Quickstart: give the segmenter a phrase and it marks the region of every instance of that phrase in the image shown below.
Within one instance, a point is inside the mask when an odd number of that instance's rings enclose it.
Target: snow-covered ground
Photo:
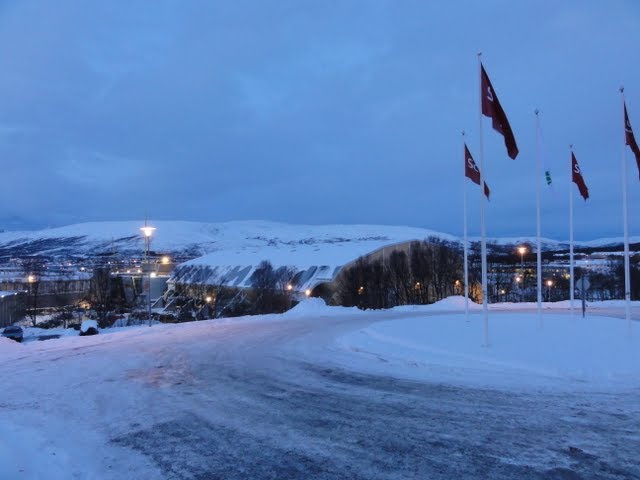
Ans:
[[[484,326],[481,314],[475,313],[466,321],[464,314],[417,316],[376,323],[340,338],[339,342],[342,347],[367,357],[377,359],[385,364],[385,371],[424,380],[453,382],[494,387],[538,387],[579,389],[594,388],[634,388],[640,386],[640,342],[637,336],[629,336],[627,322],[619,318],[604,317],[591,314],[584,318],[547,310],[543,314],[541,324],[536,313],[517,313],[502,306],[502,311],[492,312],[489,318],[489,346],[484,346]],[[636,330],[640,328],[640,323],[634,321]]]
[[[0,361],[4,367],[0,428],[0,479],[235,478],[469,478],[638,478],[640,403],[640,322],[634,322],[635,335],[629,339],[624,319],[595,316],[570,318],[565,311],[545,309],[541,329],[536,314],[528,311],[491,311],[489,348],[483,346],[482,317],[475,306],[467,324],[459,297],[430,306],[374,311],[327,307],[317,298],[302,303],[286,314],[105,330],[93,337],[66,336],[59,339],[21,344],[0,338]],[[606,310],[621,314],[615,304]]]

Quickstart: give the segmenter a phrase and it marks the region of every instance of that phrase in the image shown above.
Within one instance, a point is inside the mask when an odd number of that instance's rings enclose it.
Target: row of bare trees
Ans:
[[[338,303],[345,306],[356,306],[360,308],[388,308],[399,305],[412,304],[428,304],[448,296],[461,293],[463,273],[463,259],[462,252],[458,244],[449,242],[433,236],[424,241],[411,243],[407,250],[395,249],[387,257],[361,257],[352,265],[344,269],[338,280],[337,293]]]

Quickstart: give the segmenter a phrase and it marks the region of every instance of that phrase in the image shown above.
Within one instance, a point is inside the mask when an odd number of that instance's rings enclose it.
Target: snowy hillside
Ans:
[[[149,224],[156,227],[151,244],[151,251],[184,253],[193,257],[215,252],[237,255],[251,255],[265,248],[280,251],[288,257],[294,252],[312,252],[336,247],[336,251],[345,251],[345,258],[350,258],[354,250],[343,246],[356,246],[354,251],[365,252],[383,246],[411,239],[417,239],[432,235],[455,241],[456,237],[423,229],[407,227],[361,225],[328,225],[324,226],[292,225],[271,222],[253,221],[218,223],[206,223],[179,221],[157,221]],[[41,255],[64,256],[79,256],[115,252],[129,254],[142,252],[144,244],[140,229],[142,222],[134,221],[116,222],[92,222],[45,230],[5,232],[0,233],[0,256]]]
[[[458,237],[421,228],[377,225],[295,225],[262,221],[242,221],[219,223],[209,223],[182,221],[156,221],[149,224],[156,227],[151,246],[152,250],[167,252],[189,252],[194,256],[230,250],[239,255],[249,254],[265,247],[273,247],[284,255],[305,258],[314,251],[330,248],[338,255],[344,251],[347,258],[351,258],[354,251],[360,251],[359,244],[365,246],[364,252],[390,244],[434,235],[447,240],[456,241]],[[91,222],[41,230],[0,232],[0,256],[9,252],[15,253],[54,255],[84,255],[113,252],[140,252],[144,248],[140,229],[142,221],[119,221],[115,222]],[[583,247],[613,246],[622,243],[619,237],[576,243]],[[515,237],[488,240],[499,245],[536,242],[534,237]],[[552,250],[565,247],[567,242],[543,238],[545,249]],[[640,237],[634,237],[632,243],[640,242]]]
[[[174,277],[182,282],[211,283],[222,283],[235,286],[249,286],[252,273],[262,260],[268,260],[276,267],[292,267],[300,274],[295,282],[296,289],[303,291],[319,283],[332,280],[340,268],[361,256],[390,245],[434,236],[453,242],[458,241],[457,237],[424,229],[404,227],[361,225],[330,225],[326,226],[292,225],[262,222],[235,222],[219,225],[217,240],[210,253],[187,262],[177,268]]]

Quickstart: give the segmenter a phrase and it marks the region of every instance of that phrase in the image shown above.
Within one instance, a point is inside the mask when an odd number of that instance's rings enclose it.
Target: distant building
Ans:
[[[23,319],[26,311],[26,292],[22,291],[0,291],[0,327],[4,327],[10,325]]]

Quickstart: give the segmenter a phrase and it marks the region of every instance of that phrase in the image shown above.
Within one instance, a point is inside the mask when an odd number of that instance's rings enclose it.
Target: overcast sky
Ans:
[[[553,191],[543,191],[543,236],[568,239],[569,144],[573,144],[592,198],[584,204],[574,185],[576,239],[622,235],[621,193],[622,119],[619,85],[624,84],[631,122],[640,141],[640,1],[378,1],[374,0],[162,1],[0,1],[0,96],[1,228],[42,227],[97,220],[142,219],[147,210],[151,219],[212,221],[259,219],[299,223],[371,223],[420,226],[455,234],[462,233],[463,152],[460,132],[465,129],[470,149],[479,162],[478,77],[477,52],[482,51],[485,66],[513,128],[521,153],[515,161],[508,159],[501,137],[484,121],[485,171],[493,196],[486,215],[489,236],[535,235],[535,108],[540,109],[546,163],[553,173]],[[631,235],[640,235],[640,183],[632,153],[628,151]],[[471,234],[478,234],[478,189],[469,182]]]

